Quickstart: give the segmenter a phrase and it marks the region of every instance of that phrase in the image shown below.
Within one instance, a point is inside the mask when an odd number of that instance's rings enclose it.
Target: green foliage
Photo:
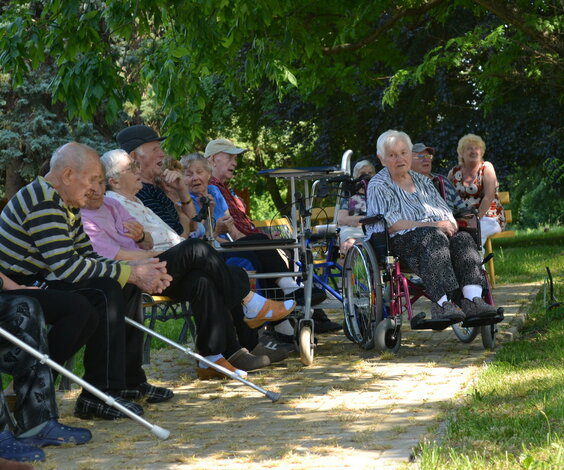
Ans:
[[[211,76],[219,77],[228,94],[239,96],[269,83],[279,99],[297,90],[303,99],[321,105],[328,102],[334,92],[355,93],[379,80],[378,84],[386,85],[387,77],[392,77],[383,102],[395,103],[407,85],[419,84],[434,76],[440,67],[455,71],[458,80],[473,82],[477,93],[476,103],[497,103],[508,83],[558,83],[561,46],[558,36],[562,23],[562,13],[552,1],[497,2],[458,0],[453,2],[413,0],[398,2],[384,1],[376,2],[327,0],[323,2],[296,0],[278,2],[249,0],[176,2],[147,0],[140,9],[137,3],[119,0],[80,2],[31,2],[20,0],[5,6],[0,34],[0,65],[12,72],[13,83],[20,86],[26,71],[50,60],[57,65],[56,78],[50,90],[54,98],[64,103],[69,116],[89,120],[103,108],[106,121],[112,122],[125,101],[138,106],[148,92],[162,108],[163,127],[172,138],[170,151],[177,153],[204,136],[203,115],[206,108],[206,91],[202,81]],[[438,34],[436,26],[448,31],[447,35]]]
[[[528,307],[529,316],[521,340],[506,344],[499,350],[491,363],[485,368],[464,402],[448,421],[444,441],[440,444],[426,444],[422,446],[421,469],[506,469],[510,468],[547,469],[563,468],[564,461],[564,376],[562,365],[564,358],[564,321],[554,319],[544,305],[541,291],[534,303]],[[555,279],[556,297],[560,298],[564,296],[563,276]]]
[[[61,107],[53,106],[48,87],[48,80],[53,76],[50,70],[41,69],[33,73],[25,74],[22,78],[23,82],[16,93],[9,85],[7,75],[0,75],[0,170],[11,169],[22,178],[22,183],[30,181],[35,177],[39,166],[48,159],[56,148],[70,140],[78,140],[99,150],[108,148],[108,143],[92,126],[81,122],[68,122]],[[4,186],[6,183],[3,170],[0,174],[0,186]]]
[[[164,144],[174,157],[203,147],[209,138],[226,135],[251,148],[248,162],[235,184],[271,193],[278,211],[283,207],[284,184],[264,181],[253,173],[261,168],[309,163],[336,163],[346,148],[352,148],[358,157],[373,156],[376,137],[384,129],[397,128],[439,147],[446,159],[436,164],[446,171],[454,160],[457,138],[469,131],[480,133],[488,144],[488,158],[494,162],[502,183],[513,160],[527,169],[553,159],[561,132],[562,62],[562,12],[557,2],[546,0],[489,1],[483,0],[323,1],[290,0],[283,2],[249,0],[176,2],[169,0],[126,1],[114,0],[28,2],[15,0],[4,5],[0,22],[0,65],[18,95],[29,76],[48,68],[53,73],[45,79],[45,90],[56,103],[45,107],[68,126],[62,116],[90,123],[110,142],[113,133],[125,124],[146,122],[170,137]]]
[[[517,225],[523,227],[536,227],[540,225],[555,225],[564,223],[564,161],[556,157],[550,160],[545,161],[544,165],[532,173],[528,168],[518,168],[511,174],[511,193],[512,199],[511,206],[515,212]]]

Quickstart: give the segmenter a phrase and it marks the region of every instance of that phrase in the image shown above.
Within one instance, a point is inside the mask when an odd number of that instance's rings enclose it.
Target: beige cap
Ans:
[[[247,149],[240,148],[235,146],[230,140],[226,139],[217,139],[209,142],[206,147],[204,157],[208,158],[218,153],[222,152],[230,154],[241,154],[247,151]]]

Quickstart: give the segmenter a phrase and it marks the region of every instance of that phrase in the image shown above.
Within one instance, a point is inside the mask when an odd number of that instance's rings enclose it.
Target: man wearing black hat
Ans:
[[[189,192],[180,173],[162,168],[162,164],[165,154],[159,143],[167,138],[161,137],[150,127],[143,125],[133,125],[122,130],[117,134],[116,139],[121,148],[130,154],[133,159],[138,161],[140,165],[140,172],[143,188],[137,193],[137,197],[148,207],[152,210],[180,235],[187,238],[191,231],[197,230],[197,224],[191,220],[196,215],[194,206],[191,200]],[[172,201],[159,185],[177,194],[177,201]]]

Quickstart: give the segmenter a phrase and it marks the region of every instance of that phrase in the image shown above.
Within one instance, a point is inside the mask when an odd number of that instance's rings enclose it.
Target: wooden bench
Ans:
[[[492,239],[503,238],[509,238],[515,236],[515,232],[510,230],[505,230],[497,233],[488,237],[485,244],[485,248],[486,256],[493,252]],[[509,192],[499,192],[500,202],[504,206],[504,211],[507,225],[513,221],[512,216],[512,211],[505,208],[509,204],[510,200]],[[494,288],[496,287],[495,277],[494,258],[492,257],[487,264],[487,270],[489,275],[491,287]]]
[[[328,207],[317,207],[312,209],[311,222],[312,227],[321,225],[330,224],[335,224],[335,206],[330,206]]]

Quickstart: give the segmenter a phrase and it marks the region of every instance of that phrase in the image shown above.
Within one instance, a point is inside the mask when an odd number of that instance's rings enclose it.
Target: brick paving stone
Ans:
[[[171,402],[156,405],[144,404],[146,420],[172,431],[167,441],[159,441],[145,428],[130,420],[114,421],[84,421],[71,417],[77,390],[59,396],[61,420],[66,424],[84,426],[93,430],[93,442],[78,447],[46,448],[47,460],[34,466],[38,469],[156,469],[193,470],[219,468],[223,470],[304,469],[350,469],[361,470],[406,468],[414,447],[424,438],[435,438],[443,410],[455,405],[476,373],[493,354],[484,350],[479,336],[470,345],[460,343],[450,329],[441,332],[412,331],[404,324],[402,347],[396,357],[362,350],[347,340],[342,333],[321,336],[313,365],[305,368],[294,355],[284,363],[250,374],[249,378],[264,388],[282,392],[281,401],[273,404],[256,391],[232,381],[204,382],[195,379],[194,360],[177,350],[165,349],[152,352],[152,364],[146,368],[151,382],[173,388],[176,396]],[[516,326],[537,284],[498,286],[494,292],[497,304],[506,307],[506,319],[499,329],[498,341],[502,343],[516,337]],[[338,311],[328,313],[335,319],[341,319]]]

